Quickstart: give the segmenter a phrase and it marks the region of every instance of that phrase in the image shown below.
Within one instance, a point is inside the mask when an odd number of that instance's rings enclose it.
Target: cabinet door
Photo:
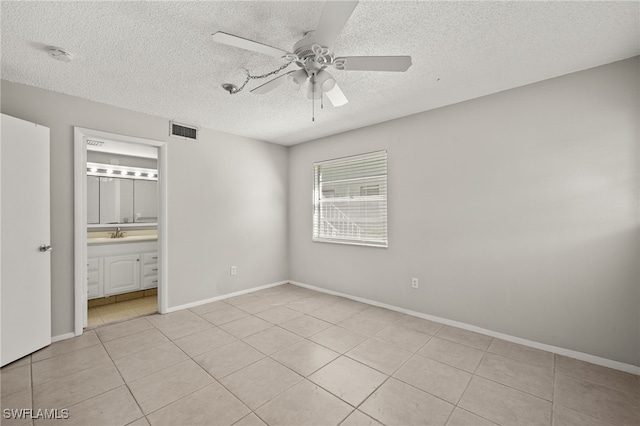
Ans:
[[[104,284],[104,294],[107,295],[138,290],[140,289],[140,254],[126,255],[105,257],[104,262],[105,277]]]

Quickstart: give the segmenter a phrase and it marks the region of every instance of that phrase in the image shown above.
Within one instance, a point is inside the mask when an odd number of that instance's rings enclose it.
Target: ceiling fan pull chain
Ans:
[[[229,91],[230,94],[234,94],[238,93],[243,90],[248,83],[251,79],[262,79],[278,73],[288,67],[292,62],[287,62],[279,68],[275,70],[265,74],[261,75],[251,75],[249,70],[245,69],[247,76],[243,84],[239,87]]]
[[[310,83],[312,86],[312,122],[316,121],[315,120],[315,85],[312,78],[311,78]]]

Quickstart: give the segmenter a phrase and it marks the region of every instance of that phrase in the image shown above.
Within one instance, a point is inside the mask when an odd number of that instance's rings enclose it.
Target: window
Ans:
[[[372,153],[314,163],[314,201],[313,240],[316,241],[387,247],[388,243],[387,232],[387,155],[386,151]]]

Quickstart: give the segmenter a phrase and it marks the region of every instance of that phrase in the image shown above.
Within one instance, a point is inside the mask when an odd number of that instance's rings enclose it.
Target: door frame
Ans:
[[[168,267],[168,240],[167,236],[168,224],[168,209],[167,196],[168,190],[167,151],[168,147],[166,142],[116,134],[97,130],[78,127],[74,127],[74,267],[75,271],[74,296],[74,332],[77,337],[83,333],[83,298],[88,297],[84,293],[84,284],[87,280],[87,225],[87,192],[86,179],[87,139],[112,141],[151,146],[158,148],[158,183],[159,187],[158,212],[158,248],[160,265],[158,288],[158,307],[159,313],[163,314],[168,311],[168,303],[167,299],[168,289],[167,275]]]

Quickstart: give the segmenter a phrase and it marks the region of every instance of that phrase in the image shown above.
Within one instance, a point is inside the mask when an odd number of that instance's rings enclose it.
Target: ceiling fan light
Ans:
[[[317,74],[314,80],[320,87],[324,93],[330,90],[334,87],[336,83],[334,78],[328,72],[324,70],[320,70]]]
[[[307,72],[303,69],[299,69],[289,75],[288,79],[291,85],[297,90],[301,89],[300,88],[304,83],[308,77]]]

